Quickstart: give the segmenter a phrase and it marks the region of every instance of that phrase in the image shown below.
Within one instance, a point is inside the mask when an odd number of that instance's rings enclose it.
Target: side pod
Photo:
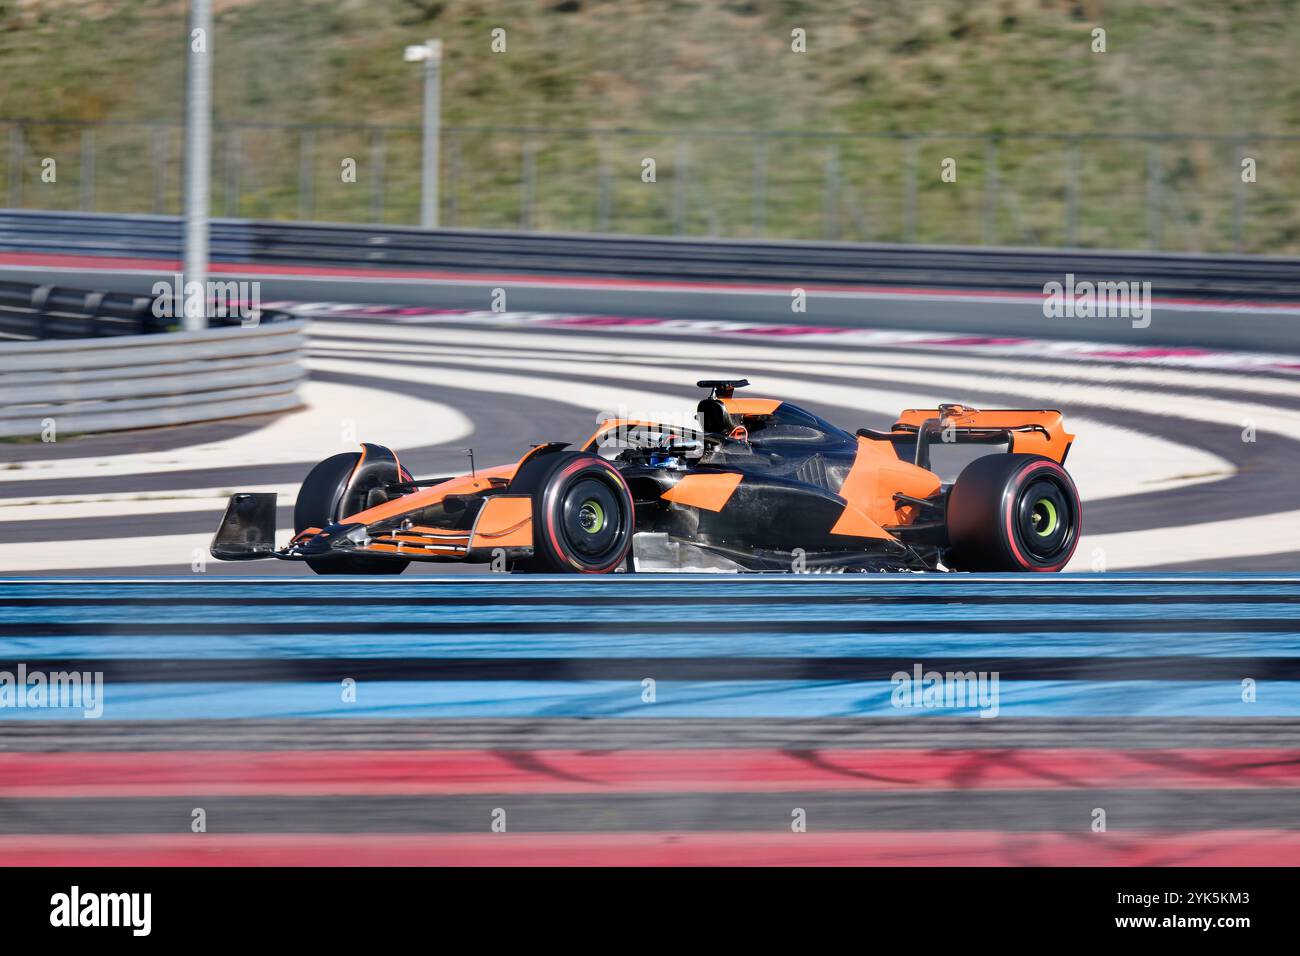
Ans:
[[[224,516],[213,538],[210,550],[213,557],[222,560],[248,560],[270,557],[274,550],[277,493],[236,493],[230,497]]]

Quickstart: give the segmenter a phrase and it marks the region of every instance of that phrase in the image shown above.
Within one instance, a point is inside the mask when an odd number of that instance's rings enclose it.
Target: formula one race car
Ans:
[[[772,399],[734,396],[747,380],[709,380],[693,421],[678,425],[610,418],[577,451],[560,442],[536,445],[517,462],[464,475],[415,480],[390,449],[373,444],[323,460],[305,477],[294,508],[295,535],[284,549],[275,549],[275,494],[233,494],[212,544],[212,555],[225,561],[267,557],[305,561],[316,573],[400,574],[411,560],[491,562],[500,570],[601,573],[624,570],[881,571],[893,570],[1060,571],[1070,559],[1080,535],[1081,506],[1077,491],[1063,465],[1075,436],[1065,432],[1060,412],[1049,410],[978,410],[955,404],[904,412],[888,432],[861,428],[853,435],[790,403]]]

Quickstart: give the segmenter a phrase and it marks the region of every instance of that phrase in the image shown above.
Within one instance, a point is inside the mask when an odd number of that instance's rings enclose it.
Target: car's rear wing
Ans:
[[[936,432],[931,440],[961,441],[965,438],[974,438],[981,433],[1002,433],[1007,435],[1010,452],[1042,455],[1063,464],[1075,437],[1066,431],[1060,411],[1052,409],[1003,409],[979,410],[959,405],[943,405],[935,409],[909,409],[902,412],[893,427],[894,431],[918,434]],[[953,437],[945,439],[945,432]]]

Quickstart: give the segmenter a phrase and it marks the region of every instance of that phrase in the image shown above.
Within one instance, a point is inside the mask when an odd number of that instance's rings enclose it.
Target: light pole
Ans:
[[[437,228],[439,215],[438,198],[440,118],[440,73],[442,53],[442,40],[430,39],[423,44],[406,47],[404,57],[407,62],[423,62],[425,76],[423,110],[421,225],[425,228]]]
[[[207,328],[207,305],[206,284],[209,248],[209,188],[211,135],[212,17],[210,0],[191,0],[185,129],[185,170],[184,201],[185,213],[182,288],[176,295],[183,304],[183,328],[188,332]],[[186,292],[197,288],[193,302]]]

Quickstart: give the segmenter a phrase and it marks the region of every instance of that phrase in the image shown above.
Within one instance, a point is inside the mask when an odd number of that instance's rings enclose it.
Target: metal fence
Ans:
[[[844,133],[485,127],[445,127],[441,141],[441,221],[445,226],[550,231],[985,245],[1019,245],[1280,254],[1300,253],[1300,136]],[[213,213],[233,218],[310,220],[411,225],[419,221],[420,128],[411,126],[217,123],[213,168]],[[9,143],[1,160],[10,209],[179,213],[183,129],[174,123],[1,120]]]

